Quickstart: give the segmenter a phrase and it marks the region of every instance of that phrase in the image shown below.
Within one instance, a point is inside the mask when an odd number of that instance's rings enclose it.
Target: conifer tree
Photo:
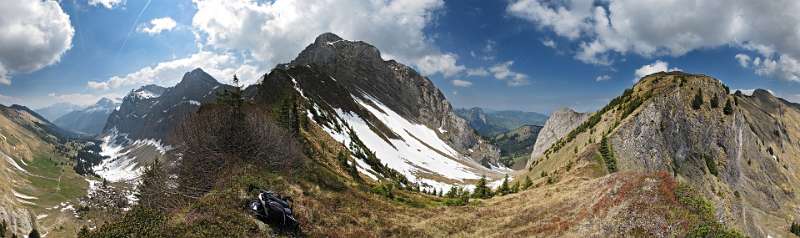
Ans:
[[[35,229],[32,229],[28,236],[28,238],[41,238],[41,237],[38,231],[34,228]]]
[[[449,190],[445,195],[445,197],[450,198],[455,198],[459,196],[459,192],[460,188],[456,186],[452,186]]]
[[[79,231],[77,236],[78,238],[87,237],[89,236],[89,232],[88,228],[84,225]]]
[[[719,99],[717,95],[715,94],[711,99],[710,103],[712,108],[718,108],[719,106]]]
[[[512,193],[517,193],[519,191],[520,185],[519,181],[515,181],[513,185],[511,186],[510,191]]]
[[[522,186],[522,190],[525,190],[531,187],[532,186],[532,182],[529,176],[526,176],[521,186]]]
[[[491,189],[487,187],[487,181],[485,176],[482,176],[477,183],[473,192],[472,196],[476,198],[484,198],[482,199],[491,198],[493,195]]]
[[[694,98],[692,102],[692,107],[695,111],[696,110],[700,109],[703,103],[702,89],[698,89],[698,91]]]
[[[5,236],[7,228],[7,223],[5,219],[0,224],[0,237],[7,237]]]
[[[725,104],[724,108],[723,109],[723,113],[727,115],[731,115],[733,112],[732,103],[731,105],[731,100],[728,99]]]
[[[504,179],[502,183],[497,189],[496,194],[503,195],[505,195],[510,193],[510,189],[508,180],[509,178],[507,174],[506,174]]]

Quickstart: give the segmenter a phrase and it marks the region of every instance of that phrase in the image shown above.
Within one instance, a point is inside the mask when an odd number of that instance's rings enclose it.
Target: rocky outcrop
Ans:
[[[800,167],[800,110],[797,105],[776,97],[765,90],[756,90],[751,97],[738,92],[732,94],[721,81],[704,75],[696,75],[679,72],[661,72],[645,77],[571,132],[553,150],[549,162],[535,166],[552,166],[560,162],[565,164],[575,159],[603,164],[596,167],[609,172],[665,173],[701,192],[713,205],[715,219],[751,237],[790,237],[787,228],[796,219],[800,201],[796,191],[800,191],[800,180],[794,170]]]
[[[539,132],[531,154],[530,159],[528,162],[528,166],[544,154],[544,153],[551,145],[584,122],[589,117],[589,113],[579,113],[567,108],[561,108],[550,115],[543,128]]]

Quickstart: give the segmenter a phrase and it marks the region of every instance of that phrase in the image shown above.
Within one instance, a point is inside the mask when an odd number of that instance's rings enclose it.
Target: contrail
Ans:
[[[126,46],[126,44],[132,33],[135,29],[141,17],[146,10],[149,6],[152,0],[148,0],[142,9],[139,13],[134,22],[130,30],[119,49],[118,48],[117,55],[118,55],[121,50]]]

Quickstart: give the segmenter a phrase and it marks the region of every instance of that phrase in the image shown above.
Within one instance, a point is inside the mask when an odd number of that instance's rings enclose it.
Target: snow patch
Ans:
[[[365,96],[363,100],[351,95],[353,99],[389,128],[395,134],[401,139],[386,139],[371,129],[370,124],[357,115],[338,109],[334,109],[338,118],[334,118],[338,123],[350,126],[342,129],[332,128],[328,125],[323,125],[323,129],[334,139],[346,145],[350,145],[353,140],[350,136],[350,131],[354,132],[367,148],[375,152],[376,156],[383,163],[407,177],[410,182],[431,186],[438,189],[448,190],[453,185],[428,179],[423,175],[440,176],[463,182],[467,180],[478,179],[482,176],[466,165],[468,159],[449,146],[446,142],[439,138],[436,132],[426,126],[409,121],[386,106],[373,97]],[[357,159],[359,171],[371,177],[375,175],[368,170],[369,166],[363,161]]]
[[[16,192],[17,191],[12,190],[13,195],[19,199],[30,200],[36,200],[39,198],[32,196],[31,196]]]
[[[156,149],[160,154],[165,154],[172,147],[165,146],[158,140],[150,139],[138,140],[131,142],[125,134],[120,134],[113,128],[110,134],[102,138],[101,150],[100,155],[109,157],[93,168],[96,174],[111,182],[129,181],[137,179],[141,175],[143,168],[136,161],[136,157],[129,154],[132,151],[146,146],[150,146]]]
[[[15,160],[1,151],[0,150],[0,155],[1,155],[5,158],[8,163],[18,170],[26,174],[30,175],[32,174],[23,168],[18,164],[17,164]]]

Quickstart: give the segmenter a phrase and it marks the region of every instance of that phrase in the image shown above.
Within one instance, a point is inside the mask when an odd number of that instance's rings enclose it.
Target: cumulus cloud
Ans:
[[[457,65],[457,56],[453,54],[439,54],[437,55],[427,55],[423,57],[418,61],[417,66],[423,75],[431,75],[439,73],[446,77],[450,77],[455,75],[467,69],[462,65]]]
[[[605,81],[610,80],[611,78],[611,76],[607,75],[599,75],[601,76],[597,76],[595,79],[596,82]]]
[[[137,31],[140,32],[145,33],[149,35],[155,35],[159,34],[164,31],[169,31],[174,29],[177,25],[176,21],[170,17],[164,17],[160,18],[155,18],[151,20],[147,23],[141,25],[137,27]]]
[[[425,35],[424,28],[434,20],[437,10],[442,9],[444,5],[444,0],[404,0],[382,1],[358,0],[337,1],[301,0],[280,0],[264,2],[249,0],[193,0],[198,9],[191,22],[204,47],[227,50],[239,50],[244,51],[258,61],[272,65],[290,60],[319,34],[325,32],[333,32],[346,39],[364,41],[373,44],[383,52],[385,57],[416,66],[426,73],[439,73],[450,75],[461,69],[458,65],[449,64],[453,54],[439,51],[432,43],[432,39]]]
[[[776,55],[776,54],[762,57],[756,56],[750,62],[750,55],[738,54],[734,57],[739,62],[741,67],[754,69],[757,75],[777,77],[789,81],[800,82],[800,62],[795,58],[785,54]]]
[[[507,85],[512,86],[521,86],[529,84],[528,77],[526,74],[521,73],[513,71],[510,67],[513,65],[514,61],[505,61],[507,62],[500,63],[490,67],[488,71],[492,74],[495,79],[506,81]]]
[[[745,68],[749,67],[749,64],[751,60],[750,56],[743,54],[736,54],[735,57],[736,61],[737,60],[741,67],[745,67]]]
[[[108,9],[112,9],[118,6],[121,6],[125,4],[125,0],[89,0],[88,3],[92,6],[100,6],[104,7]]]
[[[555,49],[557,48],[557,45],[555,41],[551,39],[542,39],[541,41],[544,46]]]
[[[69,17],[63,10],[57,1],[7,0],[0,9],[0,59],[0,84],[11,84],[10,75],[17,73],[29,73],[58,62],[64,52],[71,48],[74,29],[71,24]]]
[[[635,54],[647,57],[655,57],[665,55],[680,56],[694,50],[726,46],[732,46],[757,53],[775,67],[761,70],[782,79],[793,80],[799,75],[794,63],[800,56],[800,17],[795,17],[800,10],[800,1],[788,0],[766,1],[732,0],[728,1],[708,0],[675,0],[671,1],[649,0],[567,0],[559,1],[537,0],[513,0],[506,9],[510,15],[530,22],[543,30],[550,30],[556,35],[577,43],[575,58],[589,64],[608,65],[613,64],[616,55]],[[700,11],[696,9],[715,9],[712,11]]]
[[[464,80],[463,80],[456,79],[451,81],[454,86],[461,87],[468,87],[472,85],[472,82]]]
[[[201,51],[187,57],[159,63],[153,66],[145,67],[135,72],[120,76],[114,76],[105,81],[89,81],[86,85],[90,88],[98,90],[118,89],[124,87],[130,87],[139,86],[147,84],[157,84],[167,86],[171,86],[177,83],[182,78],[183,74],[199,67],[211,75],[220,82],[230,83],[232,77],[235,73],[242,80],[242,84],[247,85],[256,83],[264,69],[248,64],[244,63],[231,53],[217,53],[205,51]]]
[[[679,71],[682,69],[674,67],[668,69],[669,65],[668,63],[663,61],[658,60],[651,64],[644,65],[638,69],[634,71],[635,77],[633,80],[635,82],[644,77],[648,75],[660,72]]]

